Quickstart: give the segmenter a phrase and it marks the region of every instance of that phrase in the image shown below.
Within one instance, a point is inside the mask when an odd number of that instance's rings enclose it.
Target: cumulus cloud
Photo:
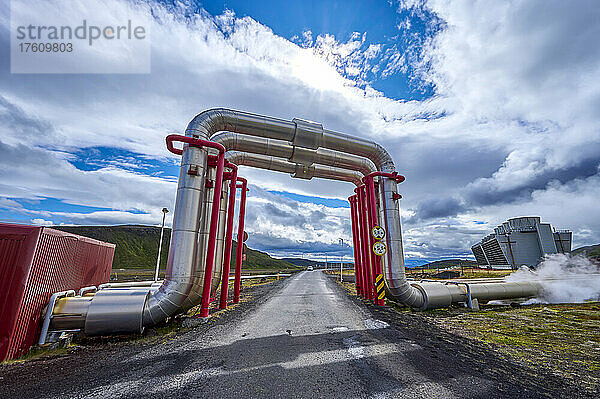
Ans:
[[[152,74],[139,76],[105,75],[24,76],[8,74],[8,59],[0,59],[0,196],[7,200],[53,198],[72,204],[109,208],[113,211],[62,212],[73,223],[157,223],[162,207],[174,204],[174,180],[143,168],[141,159],[175,164],[178,160],[164,149],[164,135],[182,131],[195,113],[218,105],[290,119],[296,117],[320,121],[328,128],[378,141],[391,152],[399,172],[408,178],[401,186],[407,255],[418,257],[468,255],[470,245],[507,217],[531,214],[575,231],[575,245],[600,242],[600,218],[596,206],[600,144],[600,50],[596,42],[600,34],[600,9],[596,2],[514,1],[495,3],[439,1],[400,2],[397,10],[405,16],[398,24],[398,36],[389,43],[370,43],[362,31],[343,38],[300,31],[292,41],[275,34],[272,29],[249,17],[239,17],[231,10],[215,17],[187,2],[171,4],[137,3],[138,13],[152,13]],[[288,251],[331,248],[340,236],[349,239],[348,209],[319,206],[272,196],[271,190],[346,200],[352,186],[338,182],[290,180],[289,176],[244,168],[239,169],[254,184],[248,207],[248,229],[254,233],[253,245]],[[373,81],[400,73],[408,74],[415,84],[431,88],[433,94],[422,100],[393,99],[370,87]],[[80,149],[115,148],[129,152],[128,157],[93,161],[95,170],[81,170],[73,165]],[[0,6],[0,45],[7,53],[9,17],[8,7]],[[32,215],[50,221],[52,216]]]

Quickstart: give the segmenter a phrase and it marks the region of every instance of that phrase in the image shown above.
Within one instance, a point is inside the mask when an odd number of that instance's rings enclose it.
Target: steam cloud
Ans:
[[[543,292],[540,297],[532,299],[526,303],[577,303],[592,300],[600,300],[600,268],[590,260],[582,256],[573,256],[562,254],[553,254],[545,257],[535,270],[524,266],[507,277],[505,281],[541,281],[543,288]]]

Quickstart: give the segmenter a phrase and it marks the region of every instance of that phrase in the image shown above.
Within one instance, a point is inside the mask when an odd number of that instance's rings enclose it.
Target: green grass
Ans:
[[[119,269],[141,269],[154,270],[156,263],[156,257],[158,253],[158,244],[160,236],[160,227],[137,225],[124,225],[122,226],[52,226],[56,229],[115,244],[116,248],[113,263],[113,271]],[[297,270],[296,266],[281,260],[272,258],[266,253],[248,248],[246,252],[246,259],[243,265],[244,269],[281,270]],[[166,269],[171,229],[166,228],[163,240],[163,246],[161,256],[161,268]],[[237,244],[234,240],[232,251],[231,265],[235,267],[236,250]]]
[[[515,308],[509,307],[484,307],[485,311],[475,312],[459,309],[441,309],[426,313],[432,322],[450,331],[482,342],[504,355],[516,360],[528,367],[549,367],[553,372],[571,380],[581,382],[585,386],[592,389],[600,388],[600,302],[578,304],[532,305]]]
[[[600,244],[595,244],[597,245],[592,245],[579,248],[576,249],[572,251],[572,255],[584,254],[585,256],[590,257],[600,257]]]

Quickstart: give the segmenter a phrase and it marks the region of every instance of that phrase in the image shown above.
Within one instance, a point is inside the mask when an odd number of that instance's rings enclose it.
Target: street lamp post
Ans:
[[[340,282],[343,282],[343,245],[343,238],[339,238],[339,239],[341,243],[341,249],[340,266]]]
[[[159,245],[158,252],[156,267],[155,276],[155,281],[158,281],[160,264],[162,246],[164,229],[165,219],[167,213],[169,212],[167,208],[166,207],[162,209],[163,214],[161,230]]]

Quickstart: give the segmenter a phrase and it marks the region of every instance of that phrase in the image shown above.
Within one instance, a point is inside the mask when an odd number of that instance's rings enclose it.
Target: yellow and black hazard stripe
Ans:
[[[385,283],[383,278],[383,274],[378,274],[375,278],[375,284],[377,296],[378,299],[384,299],[385,297]]]

